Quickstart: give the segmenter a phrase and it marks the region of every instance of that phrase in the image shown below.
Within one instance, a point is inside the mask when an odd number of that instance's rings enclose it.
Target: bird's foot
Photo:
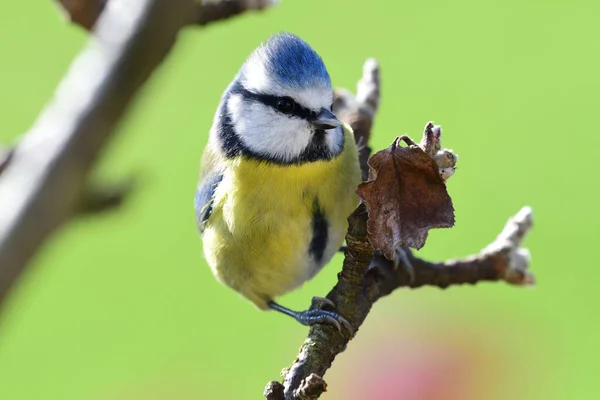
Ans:
[[[409,249],[403,248],[398,248],[395,253],[394,264],[394,268],[398,268],[402,265],[406,271],[409,276],[409,284],[412,285],[416,281],[415,272],[414,268],[410,260],[409,255],[411,254]]]
[[[311,306],[308,310],[302,311],[294,311],[280,305],[272,301],[267,304],[272,309],[292,317],[297,321],[304,325],[309,326],[320,323],[326,323],[334,325],[341,333],[342,329],[342,325],[351,335],[355,332],[352,325],[344,318],[336,312],[323,309],[324,306],[335,308],[335,303],[328,299],[320,297],[313,297]]]

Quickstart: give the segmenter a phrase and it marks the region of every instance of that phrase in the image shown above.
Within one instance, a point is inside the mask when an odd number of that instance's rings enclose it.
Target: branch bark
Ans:
[[[515,285],[534,285],[534,277],[527,269],[530,260],[528,250],[521,248],[522,240],[532,226],[531,208],[525,207],[514,217],[510,219],[496,240],[478,254],[464,259],[433,263],[414,257],[409,251],[407,258],[412,267],[413,277],[408,272],[408,264],[403,268],[374,251],[368,237],[367,226],[368,212],[362,203],[349,218],[349,229],[346,237],[347,253],[337,283],[326,297],[337,305],[337,311],[351,323],[356,333],[377,300],[399,288],[416,288],[426,285],[446,288],[452,285],[473,284],[483,281],[503,281]],[[338,354],[345,350],[348,343],[352,338],[350,334],[338,331],[332,325],[313,325],[293,364],[284,370],[283,390],[271,390],[268,399],[302,400],[317,399],[326,389],[326,383],[322,378]],[[359,82],[356,96],[345,90],[337,91],[334,106],[335,113],[345,122],[349,123],[355,131],[355,137],[360,146],[361,165],[364,179],[368,176],[368,159],[371,151],[367,144],[379,103],[380,91],[379,69],[376,60],[367,60],[364,66],[363,76]],[[281,389],[281,383],[272,380],[266,387]]]

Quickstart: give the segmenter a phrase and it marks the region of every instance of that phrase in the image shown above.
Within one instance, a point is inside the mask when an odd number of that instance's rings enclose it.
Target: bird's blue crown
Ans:
[[[283,85],[300,89],[313,86],[331,86],[331,80],[324,63],[322,59],[310,45],[297,36],[286,32],[282,32],[272,36],[251,54],[247,63],[261,61],[265,67],[269,75]]]

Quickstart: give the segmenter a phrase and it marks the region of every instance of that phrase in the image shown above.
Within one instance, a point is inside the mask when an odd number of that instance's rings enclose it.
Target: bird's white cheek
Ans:
[[[250,124],[247,124],[246,129],[241,137],[247,147],[258,153],[265,154],[281,159],[289,161],[299,156],[305,149],[308,146],[310,138],[307,129],[307,124],[303,121],[285,116],[279,115],[274,110],[270,110],[266,113],[256,113]]]
[[[310,140],[310,131],[306,122],[300,119],[288,117],[279,113],[272,108],[259,103],[243,101],[240,96],[232,96],[229,100],[228,105],[235,130],[246,148],[256,153],[269,156],[288,161],[298,157],[308,145]]]

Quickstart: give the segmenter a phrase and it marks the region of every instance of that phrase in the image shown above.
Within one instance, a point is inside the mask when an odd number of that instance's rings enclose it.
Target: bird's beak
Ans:
[[[341,121],[330,111],[325,108],[321,108],[321,109],[314,119],[311,121],[312,125],[319,129],[332,129],[338,127],[342,125]]]

